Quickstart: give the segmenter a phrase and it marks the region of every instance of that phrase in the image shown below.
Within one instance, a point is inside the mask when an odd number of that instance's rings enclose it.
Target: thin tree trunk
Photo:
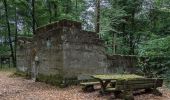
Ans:
[[[13,65],[16,65],[15,62],[16,64],[15,59],[13,48],[11,37],[10,25],[9,22],[8,15],[7,2],[6,0],[3,0],[4,5],[5,9],[6,22],[7,26],[8,34],[9,42],[11,53]]]
[[[135,21],[134,17],[135,19],[135,8],[131,15],[132,16],[131,27],[132,32],[130,32],[130,49],[129,54],[134,55],[135,51],[134,48],[135,50],[134,41],[134,37],[135,27],[134,29],[135,25],[134,19]]]
[[[55,1],[53,5],[54,5],[54,11],[55,21],[57,17],[58,19],[58,5],[55,4]]]
[[[113,33],[113,54],[116,54],[116,42],[117,34],[115,33]]]
[[[32,26],[33,34],[35,34],[35,0],[32,0]]]
[[[133,41],[134,37],[132,31],[130,34],[130,49],[129,54],[132,55],[134,54],[134,48]]]
[[[50,18],[49,16],[49,21],[51,24],[52,20],[52,12],[51,7],[51,3],[52,2],[48,1],[48,7]]]
[[[14,49],[15,53],[15,65],[13,66],[17,67],[17,53],[16,55],[17,48],[17,44],[18,37],[18,33],[17,29],[18,31],[17,24],[18,24],[17,21],[17,12],[16,3],[15,5],[15,51]]]
[[[78,4],[77,0],[76,1],[76,18],[78,21]]]
[[[99,33],[100,29],[100,0],[96,0],[96,28],[95,29],[96,33]]]

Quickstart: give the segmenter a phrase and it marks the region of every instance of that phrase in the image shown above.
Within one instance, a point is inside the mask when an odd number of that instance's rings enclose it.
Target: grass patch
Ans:
[[[10,67],[2,67],[1,69],[0,67],[0,72],[16,72],[16,68],[12,67],[8,68]]]

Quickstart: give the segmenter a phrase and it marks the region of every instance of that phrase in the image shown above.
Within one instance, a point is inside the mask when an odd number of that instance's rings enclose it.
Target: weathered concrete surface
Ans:
[[[120,73],[124,72],[131,73],[137,73],[135,72],[139,69],[135,66],[137,66],[138,58],[137,56],[131,55],[111,55],[113,56],[108,55],[107,57],[108,65],[109,63],[108,72],[111,73]]]
[[[103,45],[103,41],[101,41],[96,33],[79,30],[76,28],[72,28],[71,30],[68,28],[64,28],[63,41],[63,49],[64,69],[65,76],[68,77],[71,75],[74,76],[85,74],[99,74],[106,73],[107,63],[107,59],[105,53],[105,49]]]
[[[62,20],[58,22],[57,22],[41,27],[36,30],[36,33],[33,38],[32,41],[28,41],[28,39],[21,39],[21,48],[18,48],[17,56],[18,58],[17,64],[20,71],[31,71],[31,69],[35,60],[35,56],[37,56],[39,61],[38,65],[35,66],[38,67],[38,72],[39,74],[48,75],[60,75],[66,78],[75,77],[83,75],[114,73],[121,69],[121,67],[124,71],[126,67],[128,71],[129,70],[133,69],[134,64],[135,60],[131,61],[132,57],[116,55],[112,56],[107,56],[105,52],[104,43],[95,32],[91,32],[85,31],[81,29],[81,23],[68,20]]]
[[[63,74],[63,77],[76,77],[81,74],[90,74],[101,73],[99,74],[106,72],[107,65],[105,51],[103,44],[103,41],[101,41],[96,33],[90,32],[85,31],[81,30],[81,23],[67,20],[62,20],[62,21],[51,24],[46,26],[46,28],[44,27],[38,29],[34,38],[37,51],[37,54],[40,59],[39,68],[39,73],[48,75],[53,74]]]
[[[26,72],[29,70],[30,70],[31,66],[32,66],[31,63],[33,59],[32,57],[31,50],[33,45],[32,42],[32,38],[24,37],[18,37],[17,50],[16,55],[17,53],[17,62],[16,60],[17,65],[17,69],[21,71]]]

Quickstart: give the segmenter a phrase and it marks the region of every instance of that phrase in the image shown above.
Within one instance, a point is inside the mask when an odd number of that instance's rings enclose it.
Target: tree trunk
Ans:
[[[135,8],[132,12],[131,17],[132,15],[131,24],[131,29],[132,31],[130,33],[130,49],[129,53],[130,55],[134,55],[135,51],[134,49],[135,49],[134,41],[134,37],[135,27],[135,18],[134,20],[135,16]]]
[[[8,13],[7,2],[6,0],[3,0],[3,2],[5,9],[6,22],[7,26],[8,34],[9,43],[11,52],[12,61],[14,66],[16,65],[15,62],[16,64],[15,59],[13,48],[11,37],[10,25],[8,17]]]
[[[95,25],[96,28],[95,29],[96,33],[99,33],[100,29],[100,0],[96,0],[96,27]]]
[[[48,0],[48,9],[50,17],[49,16],[49,21],[51,24],[52,20],[52,13],[51,4],[50,0]]]
[[[56,17],[58,20],[58,6],[59,5],[55,4],[55,2],[53,3],[54,7],[54,16],[56,21]]]
[[[133,41],[134,37],[132,32],[130,32],[130,49],[129,54],[132,55],[134,54],[134,48]]]
[[[78,21],[78,4],[77,0],[76,1],[76,18]]]
[[[17,24],[18,24],[17,21],[17,12],[16,3],[15,5],[15,50],[14,48],[15,56],[15,63],[14,67],[17,67],[17,53],[16,55],[17,48],[17,44],[18,37],[18,33],[17,29],[18,31]]]
[[[35,34],[35,0],[32,0],[32,26],[33,34]]]
[[[72,9],[71,10],[71,6],[70,8],[72,2],[70,1],[72,0],[66,0],[66,2],[65,7],[66,7],[65,11],[64,11],[66,15],[69,14]]]
[[[116,40],[117,36],[116,33],[113,33],[113,54],[116,54]]]

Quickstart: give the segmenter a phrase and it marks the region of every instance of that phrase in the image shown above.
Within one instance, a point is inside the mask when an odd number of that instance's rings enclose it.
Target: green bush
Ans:
[[[152,56],[148,57],[140,57],[138,60],[139,71],[138,72],[143,74],[144,76],[149,77],[161,77],[166,78],[166,76],[170,69],[169,67],[170,65],[170,57],[159,57]]]

